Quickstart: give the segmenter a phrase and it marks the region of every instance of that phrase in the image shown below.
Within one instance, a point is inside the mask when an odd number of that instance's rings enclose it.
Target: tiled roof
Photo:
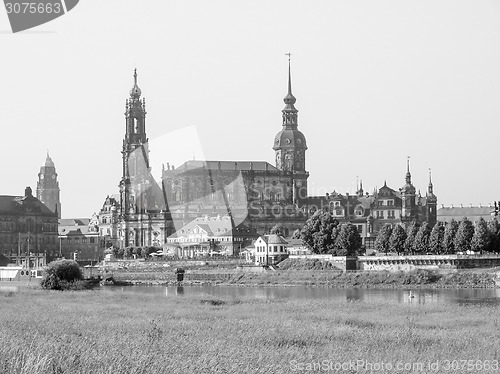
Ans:
[[[7,215],[47,215],[54,216],[54,213],[39,200],[32,196],[18,196],[0,195],[0,214]]]
[[[0,254],[0,266],[8,266],[6,265],[10,263],[10,260],[6,257],[4,255]]]
[[[304,246],[303,240],[301,239],[300,239],[293,238],[288,240],[288,246],[291,247],[300,247]]]
[[[89,222],[90,222],[90,218],[70,218],[68,219],[60,219],[59,221],[59,225],[62,226],[88,226]]]
[[[459,220],[464,217],[471,219],[483,217],[485,219],[491,218],[491,213],[492,207],[484,207],[442,207],[437,210],[437,216],[438,220],[454,219]]]
[[[211,217],[205,216],[207,217],[200,217],[195,219],[176,231],[176,232],[169,237],[172,238],[187,236],[196,226],[198,226],[208,233],[209,236],[232,236],[247,237],[252,236],[255,234],[244,229],[238,229],[240,228],[233,229],[230,217],[228,216],[221,216]]]
[[[268,244],[286,244],[288,243],[282,236],[274,234],[269,234],[271,235],[266,235],[262,236],[263,240]]]
[[[59,225],[58,230],[59,235],[63,236],[82,235],[97,235],[97,232],[94,232],[90,231],[88,226],[63,226]]]
[[[169,171],[179,171],[181,172],[187,170],[200,169],[204,168],[207,170],[220,170],[231,171],[235,170],[239,171],[252,170],[258,170],[279,171],[277,168],[267,162],[263,161],[206,161],[190,160],[192,161],[187,161],[179,167],[175,169]]]

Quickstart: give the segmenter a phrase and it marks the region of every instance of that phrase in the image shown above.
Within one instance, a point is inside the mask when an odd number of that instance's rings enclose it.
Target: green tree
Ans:
[[[444,253],[449,254],[455,253],[455,247],[454,242],[456,234],[457,233],[459,224],[458,223],[454,218],[450,222],[446,223],[444,230],[443,243],[443,249]]]
[[[375,248],[378,252],[382,252],[387,253],[389,250],[389,240],[391,236],[392,232],[392,228],[390,224],[385,224],[381,229],[378,234],[374,244]]]
[[[489,244],[486,250],[490,252],[496,252],[496,253],[500,252],[500,224],[497,218],[498,217],[496,217],[489,221],[487,225],[489,237]]]
[[[124,248],[124,252],[123,254],[124,258],[128,258],[127,259],[132,257],[133,253],[133,247],[126,247]]]
[[[471,221],[466,217],[460,222],[454,241],[455,252],[468,252],[471,248],[471,244],[472,238],[474,234],[474,227]]]
[[[356,226],[350,223],[340,225],[340,229],[335,242],[336,251],[335,255],[342,256],[353,256],[357,255],[360,251],[362,244],[362,239],[358,231]]]
[[[413,254],[415,252],[414,241],[415,243],[415,238],[419,230],[420,226],[416,221],[412,221],[408,226],[406,231],[407,235],[404,246],[405,253],[409,254]]]
[[[301,237],[306,246],[314,253],[322,254],[325,253],[330,253],[335,251],[335,241],[338,233],[337,231],[338,221],[328,212],[320,211],[316,211],[306,222],[301,232]]]
[[[68,283],[72,283],[83,279],[83,275],[80,267],[76,261],[72,260],[60,260],[51,262],[44,270],[40,285],[42,288],[47,289],[59,290],[68,288]]]
[[[425,253],[429,251],[429,239],[431,231],[431,229],[426,221],[420,227],[415,237],[414,246],[414,251],[417,253]]]
[[[284,228],[282,224],[277,224],[273,226],[270,231],[270,234],[273,234],[283,236],[284,234]]]
[[[479,221],[474,225],[474,231],[471,243],[471,250],[475,252],[481,252],[485,250],[489,247],[490,235],[488,231],[488,227],[486,221],[481,217]]]
[[[445,232],[444,226],[440,223],[442,222],[437,222],[432,229],[429,239],[429,251],[434,254],[439,254],[443,252],[443,248],[444,230]]]
[[[397,253],[398,255],[404,251],[404,246],[407,235],[405,229],[400,225],[396,225],[393,229],[390,237],[388,245],[389,247],[389,251]]]

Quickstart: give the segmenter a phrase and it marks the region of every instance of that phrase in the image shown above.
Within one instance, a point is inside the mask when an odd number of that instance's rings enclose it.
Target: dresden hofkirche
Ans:
[[[275,155],[275,165],[262,161],[206,161],[190,160],[177,167],[166,163],[161,172],[161,183],[157,183],[151,174],[146,126],[145,100],[137,82],[137,72],[134,70],[134,84],[126,101],[125,120],[125,135],[122,148],[122,176],[119,186],[119,196],[105,199],[113,202],[112,207],[105,203],[100,213],[112,227],[117,237],[109,237],[121,246],[161,246],[171,234],[198,217],[229,216],[234,229],[247,228],[264,234],[277,224],[283,225],[285,235],[290,235],[296,228],[302,228],[308,217],[319,209],[329,210],[339,221],[347,221],[355,224],[368,245],[384,223],[394,224],[412,220],[436,222],[436,210],[437,200],[430,180],[426,196],[422,197],[413,186],[408,162],[405,184],[400,190],[392,190],[386,185],[372,194],[364,193],[361,185],[354,195],[333,192],[322,196],[308,196],[308,173],[306,169],[306,156],[307,144],[305,136],[298,128],[298,111],[295,106],[296,99],[292,93],[292,82],[289,60],[288,71],[288,89],[283,103],[281,128],[275,137],[272,145]]]

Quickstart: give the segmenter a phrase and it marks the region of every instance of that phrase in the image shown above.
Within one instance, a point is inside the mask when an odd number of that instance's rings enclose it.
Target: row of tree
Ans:
[[[416,222],[412,222],[405,228],[401,225],[392,226],[388,224],[384,225],[377,236],[375,243],[375,249],[380,252],[392,252],[400,254],[422,254],[426,253],[433,254],[451,254],[459,252],[464,253],[469,251],[480,252],[500,252],[500,224],[496,218],[488,222],[482,218],[474,224],[469,218],[465,218],[460,221],[453,220],[447,223],[438,222],[431,228],[426,222],[420,224]]]
[[[314,253],[321,254],[332,254],[338,256],[351,256],[360,254],[362,243],[362,239],[356,227],[350,223],[346,223],[340,224],[329,212],[317,211],[314,215],[307,220],[303,228],[294,232],[292,238],[301,238],[306,246]]]

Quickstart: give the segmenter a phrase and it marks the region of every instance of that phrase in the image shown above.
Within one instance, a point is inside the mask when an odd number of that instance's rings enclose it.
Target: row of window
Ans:
[[[0,244],[18,244],[19,242],[23,245],[28,242],[27,235],[22,235],[20,236],[16,234],[14,235],[6,235],[0,236]],[[32,244],[38,243],[39,244],[56,244],[56,234],[49,236],[36,237],[30,236],[29,242]]]
[[[284,253],[285,253],[285,246],[283,245],[269,245],[268,248],[268,253],[274,252],[279,253],[277,252]],[[261,253],[267,252],[266,251],[266,246],[257,246],[256,248],[256,252]]]
[[[90,238],[84,237],[70,237],[66,238],[62,238],[62,242],[68,244],[95,244],[97,241],[95,237],[88,237]]]
[[[29,231],[34,232],[57,232],[57,225],[50,223],[34,223],[31,221],[29,221],[25,223],[9,222],[0,222],[0,231],[16,231],[25,232]]]
[[[393,210],[389,210],[391,211],[386,211],[387,215],[384,215],[384,211],[376,211],[376,218],[379,218],[384,219],[382,218],[392,219],[396,218],[395,215],[395,211]]]
[[[394,206],[394,200],[379,200],[377,203],[378,206],[383,206],[385,205],[390,206]]]

